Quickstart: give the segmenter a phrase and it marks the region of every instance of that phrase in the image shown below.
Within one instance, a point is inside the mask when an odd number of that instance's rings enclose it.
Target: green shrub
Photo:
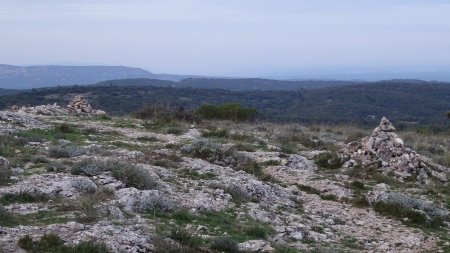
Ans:
[[[330,152],[326,152],[318,155],[314,158],[315,163],[321,168],[324,169],[328,169],[332,170],[337,169],[341,167],[343,163],[341,159],[338,157],[336,153]]]
[[[237,253],[238,251],[238,245],[237,241],[234,240],[229,237],[219,237],[215,239],[214,240],[211,246],[211,249],[229,253]]]
[[[204,104],[199,107],[194,113],[202,119],[216,119],[231,120],[236,122],[249,121],[254,121],[258,113],[256,109],[252,108],[247,108],[243,107],[239,104],[224,104],[220,105]]]

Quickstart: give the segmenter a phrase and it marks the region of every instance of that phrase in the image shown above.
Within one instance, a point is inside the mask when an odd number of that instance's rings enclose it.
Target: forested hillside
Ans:
[[[445,114],[450,109],[450,84],[436,84],[381,82],[377,83],[315,89],[303,89],[295,91],[231,91],[227,90],[141,86],[83,86],[37,89],[17,94],[2,96],[0,103],[0,108],[6,108],[13,105],[35,105],[49,103],[57,103],[63,105],[76,94],[84,94],[94,106],[113,114],[127,114],[149,104],[166,104],[174,106],[181,106],[187,109],[193,109],[204,103],[226,103],[235,102],[250,107],[256,108],[260,113],[262,119],[284,122],[322,122],[326,123],[347,122],[373,122],[379,120],[383,115],[396,120],[412,124],[449,124]]]

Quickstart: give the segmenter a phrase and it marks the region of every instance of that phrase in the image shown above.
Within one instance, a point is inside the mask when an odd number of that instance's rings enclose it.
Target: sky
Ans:
[[[308,73],[343,73],[397,71],[433,71],[450,69],[450,0],[379,0],[375,1],[351,0],[148,0],[78,0],[74,1],[58,0],[0,0],[0,63],[18,65],[115,65],[140,67],[156,73],[194,74],[216,76],[267,77],[293,77]]]

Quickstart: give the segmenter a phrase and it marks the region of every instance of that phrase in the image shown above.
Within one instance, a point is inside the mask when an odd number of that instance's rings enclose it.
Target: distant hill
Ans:
[[[217,89],[221,89],[237,91],[258,90],[287,90],[310,89],[325,88],[323,87],[338,86],[355,84],[358,82],[348,81],[338,81],[334,80],[324,81],[319,80],[301,81],[275,80],[268,79],[248,78],[188,78],[176,82],[172,81],[143,78],[132,79],[110,80],[93,84],[97,86],[145,86],[168,87],[186,88]]]
[[[140,78],[148,78],[168,80],[181,80],[190,76],[162,74],[155,74],[139,68],[134,68],[118,66],[22,66],[0,65],[0,88],[17,89],[27,89],[34,88],[73,85],[80,85],[96,83],[101,81],[115,79]]]
[[[400,126],[401,121],[405,124],[434,124],[449,127],[450,123],[446,118],[445,114],[450,108],[450,85],[435,83],[412,83],[388,81],[382,82],[353,85],[328,87],[316,89],[304,89],[292,91],[234,91],[219,89],[180,88],[168,87],[140,86],[85,86],[38,89],[17,94],[3,96],[0,100],[0,108],[6,108],[14,104],[23,105],[36,105],[48,103],[58,103],[64,106],[74,94],[84,94],[95,108],[101,109],[113,114],[127,114],[149,104],[166,104],[193,109],[204,103],[222,103],[237,102],[247,106],[257,108],[263,119],[280,122],[320,122],[327,123],[354,122],[375,124],[382,116],[386,116]]]
[[[0,88],[0,96],[12,94],[18,93],[21,91],[17,90],[9,89],[4,89]]]

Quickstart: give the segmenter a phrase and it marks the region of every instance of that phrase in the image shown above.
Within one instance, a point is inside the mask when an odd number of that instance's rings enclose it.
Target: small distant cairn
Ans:
[[[81,95],[76,95],[69,103],[67,107],[70,114],[89,114],[102,115],[107,113],[101,110],[94,110],[85,98]]]

